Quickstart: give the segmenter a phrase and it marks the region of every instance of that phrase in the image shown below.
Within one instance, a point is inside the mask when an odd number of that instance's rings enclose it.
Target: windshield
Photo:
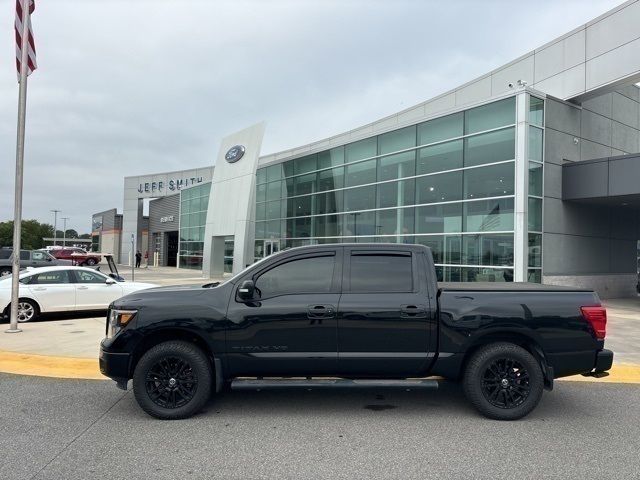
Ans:
[[[245,271],[249,268],[256,266],[265,262],[265,260],[269,259],[281,252],[279,252],[265,257],[250,265],[235,275],[227,279],[222,281],[220,284],[221,285],[225,284],[229,282],[234,283],[237,278],[244,274]]]
[[[0,285],[12,284],[11,283],[12,277],[12,273],[4,276],[3,275],[0,279]],[[21,273],[19,277],[19,281],[24,284],[27,280],[30,275],[25,273]]]

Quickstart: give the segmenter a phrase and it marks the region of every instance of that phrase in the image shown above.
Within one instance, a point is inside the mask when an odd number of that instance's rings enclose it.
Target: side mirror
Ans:
[[[49,263],[50,261],[51,263],[52,259],[51,257],[47,257],[46,259]]]
[[[238,296],[243,300],[249,300],[253,299],[255,290],[254,282],[251,280],[247,280],[242,283],[238,289]]]
[[[106,284],[109,285],[115,284],[116,282],[115,280],[111,278],[107,278],[105,281]]]

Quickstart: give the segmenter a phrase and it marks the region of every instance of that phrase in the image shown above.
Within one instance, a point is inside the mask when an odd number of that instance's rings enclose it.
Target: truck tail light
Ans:
[[[606,309],[601,306],[583,306],[581,309],[582,314],[586,320],[590,323],[595,333],[597,339],[602,340],[606,337],[606,326],[607,318]]]

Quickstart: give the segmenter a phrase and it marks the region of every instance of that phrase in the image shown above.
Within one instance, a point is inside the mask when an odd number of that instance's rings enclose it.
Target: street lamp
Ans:
[[[61,218],[63,221],[63,247],[66,247],[66,222],[71,218],[67,217],[61,217]]]
[[[54,246],[56,245],[57,237],[57,213],[61,212],[61,210],[60,210],[52,209],[54,210],[49,210],[54,213]]]

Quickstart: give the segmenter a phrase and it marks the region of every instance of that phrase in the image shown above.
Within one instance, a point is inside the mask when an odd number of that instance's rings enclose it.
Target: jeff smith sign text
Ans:
[[[199,184],[203,182],[203,176],[198,177],[193,177],[181,179],[171,179],[166,182],[162,181],[140,183],[138,187],[138,193],[145,193],[162,192],[166,189],[170,191],[178,191],[184,188]]]

